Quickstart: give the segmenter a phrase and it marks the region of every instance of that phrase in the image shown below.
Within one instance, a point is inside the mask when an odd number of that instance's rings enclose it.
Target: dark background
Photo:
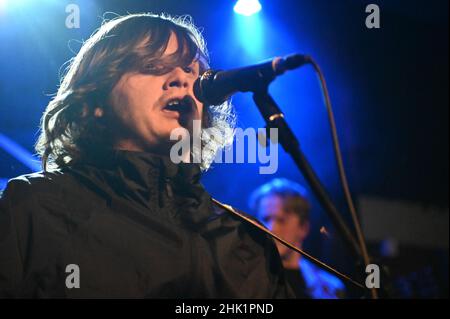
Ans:
[[[0,181],[4,184],[7,179],[34,170],[15,156],[5,142],[11,140],[31,153],[37,136],[40,117],[52,93],[56,92],[61,65],[75,54],[81,45],[100,24],[104,13],[166,12],[173,15],[190,14],[196,25],[203,28],[214,68],[229,68],[255,63],[274,56],[298,52],[311,54],[321,66],[328,83],[349,182],[361,215],[373,255],[390,268],[393,296],[411,298],[448,296],[448,0],[412,1],[310,0],[260,1],[264,9],[255,16],[242,18],[233,12],[234,1],[61,1],[1,0],[0,8]],[[318,82],[312,68],[305,67],[277,79],[271,86],[271,93],[283,110],[305,153],[334,200],[350,222],[344,202],[332,148],[330,132]],[[278,170],[274,175],[259,175],[259,164],[215,164],[203,177],[206,188],[218,199],[249,212],[247,200],[253,189],[275,177],[286,177],[305,185],[304,179],[280,148]],[[304,249],[350,273],[354,265],[344,246],[337,237],[327,215],[313,198],[312,231]],[[248,94],[237,94],[233,101],[239,116],[238,127],[263,127],[264,123]],[[379,5],[381,13],[381,29],[369,29],[365,27],[366,7],[370,2]],[[79,4],[81,18],[79,29],[67,29],[65,8],[69,3]],[[334,236],[330,239],[322,238],[318,231],[324,224]],[[375,226],[364,222],[379,211],[380,223]],[[393,223],[400,231],[385,232]]]

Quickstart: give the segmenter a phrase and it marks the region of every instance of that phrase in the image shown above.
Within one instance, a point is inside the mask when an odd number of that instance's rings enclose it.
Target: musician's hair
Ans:
[[[301,224],[309,221],[309,217],[310,203],[308,199],[308,194],[305,188],[299,184],[284,178],[275,178],[269,182],[260,186],[254,191],[252,193],[249,200],[249,206],[258,216],[259,212],[259,206],[261,199],[270,196],[277,196],[281,198],[284,211],[288,213],[295,213],[299,218]]]
[[[197,60],[200,65],[200,72],[204,72],[209,66],[208,54],[204,40],[200,32],[193,24],[190,16],[174,17],[163,14],[159,15],[144,13],[116,17],[108,21],[104,21],[99,29],[84,43],[76,56],[69,61],[57,92],[48,105],[41,120],[41,132],[35,147],[42,160],[42,168],[69,166],[78,162],[96,152],[113,147],[112,134],[111,110],[107,102],[113,88],[125,72],[139,72],[157,75],[163,74],[178,66],[184,67]],[[208,143],[208,147],[203,149],[201,164],[203,170],[208,168],[219,150],[233,141],[235,118],[231,103],[228,101],[220,105],[204,105],[202,124],[203,129],[212,127],[222,133],[222,139],[216,133],[213,140],[206,140],[208,134],[202,134],[202,144]],[[171,34],[176,35],[179,46],[174,55],[162,58]],[[100,107],[105,115],[101,117],[95,116],[95,110]]]

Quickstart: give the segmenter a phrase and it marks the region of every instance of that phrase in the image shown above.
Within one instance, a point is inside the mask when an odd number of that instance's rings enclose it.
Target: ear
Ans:
[[[90,112],[89,106],[85,103],[83,103],[81,114],[81,118],[82,116],[83,118],[88,116]],[[94,110],[94,117],[99,118],[103,116],[104,112],[103,108],[99,107],[96,107]]]
[[[98,118],[102,117],[104,112],[102,108],[98,107],[96,107],[94,111],[94,116]]]

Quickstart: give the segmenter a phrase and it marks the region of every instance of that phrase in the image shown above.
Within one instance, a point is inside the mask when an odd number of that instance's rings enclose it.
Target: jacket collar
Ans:
[[[149,180],[153,180],[159,177],[167,180],[182,179],[186,180],[187,182],[198,183],[201,176],[201,172],[199,164],[195,163],[174,163],[169,156],[165,156],[153,153],[121,150],[111,150],[102,152],[83,160],[83,163],[91,165],[99,168],[116,171],[126,178],[143,185]]]
[[[81,167],[90,167],[98,173],[89,175],[108,188],[121,198],[148,209],[152,213],[160,213],[174,217],[179,217],[192,226],[203,224],[211,215],[213,210],[210,196],[200,182],[201,172],[199,164],[195,163],[174,163],[169,157],[152,153],[118,150],[113,150],[107,152],[99,153],[83,161]]]

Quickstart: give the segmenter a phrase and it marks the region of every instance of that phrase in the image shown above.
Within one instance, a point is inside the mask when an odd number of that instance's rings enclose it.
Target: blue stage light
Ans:
[[[238,0],[234,7],[234,12],[245,16],[249,16],[254,14],[258,12],[263,8],[258,0]]]
[[[0,192],[5,189],[8,181],[8,179],[4,178],[0,178]]]
[[[0,149],[2,149],[8,153],[19,161],[33,171],[38,171],[41,169],[41,165],[39,159],[34,157],[30,152],[7,136],[0,133]]]
[[[1,14],[4,10],[5,11],[7,3],[6,0],[0,0],[0,12]]]

